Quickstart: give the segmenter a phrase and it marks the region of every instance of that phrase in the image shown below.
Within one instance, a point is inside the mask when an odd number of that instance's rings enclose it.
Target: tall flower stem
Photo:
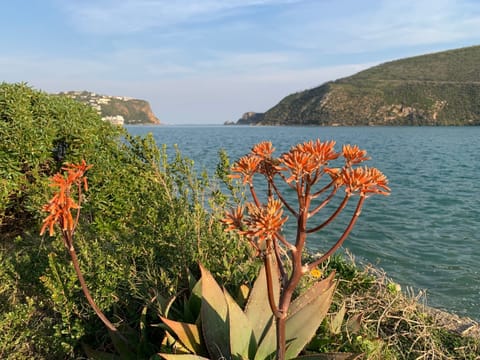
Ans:
[[[350,233],[354,226],[357,220],[361,213],[361,209],[365,200],[365,196],[361,195],[358,202],[354,213],[346,229],[342,235],[332,247],[316,261],[309,265],[310,270],[314,268],[325,261],[337,250],[341,247],[343,243]]]
[[[55,174],[51,179],[50,186],[58,188],[51,201],[42,208],[50,213],[44,220],[40,233],[41,236],[48,228],[51,237],[54,233],[54,226],[57,225],[61,230],[63,242],[71,258],[72,263],[83,292],[89,304],[99,318],[111,332],[116,333],[122,340],[127,341],[118,331],[116,327],[112,324],[94,301],[89,290],[80,267],[79,260],[74,245],[74,234],[79,222],[82,197],[82,186],[86,191],[88,188],[87,180],[85,173],[93,165],[88,165],[84,160],[79,164],[67,164],[61,169],[67,172],[66,176],[61,173]],[[78,205],[71,196],[71,186],[77,186]],[[72,209],[76,209],[76,215],[74,220],[72,214]]]
[[[81,286],[83,292],[88,302],[96,314],[109,330],[113,332],[117,332],[117,329],[108,319],[95,302],[92,297],[85,281],[82,271],[81,271],[77,255],[73,244],[70,244],[68,251],[70,256],[72,260],[72,263]],[[66,234],[64,231],[64,236],[68,237],[72,234]]]

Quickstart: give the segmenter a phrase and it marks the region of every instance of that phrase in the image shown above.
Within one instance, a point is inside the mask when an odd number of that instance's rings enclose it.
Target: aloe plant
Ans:
[[[268,298],[267,279],[265,267],[262,268],[250,292],[245,308],[243,310],[228,292],[220,287],[208,270],[201,266],[201,307],[199,317],[196,323],[187,323],[176,321],[161,317],[170,334],[174,336],[180,344],[179,348],[183,350],[175,354],[159,353],[162,358],[169,360],[184,359],[250,359],[255,360],[274,359],[276,355],[276,342],[275,319],[271,311]],[[287,329],[287,342],[286,359],[295,359],[314,335],[326,315],[334,293],[336,285],[333,272],[328,277],[318,282],[292,302],[289,313],[286,319]],[[277,297],[280,293],[280,285],[277,281],[274,285],[274,290]],[[327,354],[319,354],[318,357],[307,357],[311,359],[328,359]],[[339,359],[346,359],[353,354],[337,354]]]
[[[374,194],[389,195],[388,180],[377,168],[361,167],[357,165],[369,159],[365,150],[360,150],[358,146],[344,145],[341,152],[334,151],[335,141],[322,142],[317,140],[298,144],[277,158],[273,157],[274,148],[270,142],[263,142],[254,146],[251,152],[237,161],[232,168],[232,178],[240,178],[244,185],[248,185],[253,201],[240,206],[227,213],[223,221],[227,226],[226,231],[235,231],[248,240],[265,265],[269,303],[271,311],[275,318],[276,330],[276,360],[290,359],[294,347],[289,337],[292,332],[287,321],[292,315],[292,307],[295,307],[294,293],[304,275],[318,272],[317,267],[328,259],[343,243],[350,233],[359,217],[366,198]],[[315,260],[305,263],[302,258],[305,248],[308,235],[319,231],[330,224],[345,209],[347,204],[355,195],[359,197],[353,213],[344,230],[330,248]],[[284,208],[294,217],[296,224],[296,235],[294,241],[289,240],[284,236],[282,231],[288,217],[284,215]],[[263,176],[267,184],[266,201],[262,202],[253,180],[255,175]],[[327,211],[334,209],[320,224],[310,225],[311,220],[321,211]],[[285,185],[296,194],[296,203],[291,202],[282,192],[279,182]],[[341,189],[345,193],[337,208],[328,207],[335,196],[339,194]],[[345,160],[341,167],[332,167],[328,164],[341,157]],[[278,280],[281,284],[279,297],[275,297],[273,293],[274,285]],[[272,273],[276,267],[277,275]],[[328,307],[329,303],[323,305]]]

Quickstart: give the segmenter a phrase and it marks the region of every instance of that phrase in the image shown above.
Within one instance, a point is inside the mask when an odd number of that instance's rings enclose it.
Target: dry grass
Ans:
[[[372,266],[367,266],[360,270],[352,259],[340,261],[337,257],[327,268],[336,268],[340,280],[335,301],[337,310],[329,315],[330,322],[323,327],[322,334],[312,343],[313,347],[323,351],[346,351],[363,353],[365,359],[440,359],[480,359],[480,328],[477,323],[467,318],[462,318],[425,306],[426,296],[424,292],[415,293],[412,289],[400,290],[398,285],[388,278],[384,272]],[[345,303],[345,313],[340,332],[334,330],[335,317]]]

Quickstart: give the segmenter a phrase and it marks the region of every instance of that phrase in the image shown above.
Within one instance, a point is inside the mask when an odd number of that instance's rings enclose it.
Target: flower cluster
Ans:
[[[388,182],[386,176],[377,169],[365,167],[363,168],[347,169],[340,174],[342,182],[345,186],[345,190],[348,195],[357,192],[364,196],[375,193],[377,194],[388,195],[390,190],[387,184]]]
[[[72,198],[71,193],[72,184],[76,186],[80,192],[83,184],[84,191],[88,190],[87,178],[85,176],[86,171],[92,167],[92,165],[87,165],[84,159],[80,164],[67,164],[61,169],[67,172],[65,175],[58,173],[51,178],[50,186],[58,189],[48,204],[41,208],[50,214],[44,219],[40,234],[43,235],[48,228],[49,230],[49,235],[53,237],[54,231],[54,225],[58,224],[63,231],[73,231],[76,224],[72,215],[72,209],[79,209],[79,204]]]
[[[350,196],[358,194],[364,199],[372,194],[388,195],[390,191],[387,179],[378,169],[369,167],[353,167],[370,159],[366,151],[361,149],[356,145],[344,145],[341,152],[335,152],[335,141],[322,142],[318,139],[314,141],[308,141],[294,146],[288,151],[277,158],[273,158],[274,148],[271,142],[266,141],[255,145],[250,153],[242,157],[233,165],[231,177],[239,179],[245,184],[249,184],[254,202],[246,205],[248,216],[244,216],[245,208],[241,206],[227,213],[223,221],[227,226],[225,231],[236,231],[247,238],[258,249],[265,240],[281,239],[278,234],[286,220],[282,209],[284,205],[291,213],[299,219],[306,212],[308,218],[317,213],[333,196],[339,188],[344,188],[346,199],[331,220],[343,209]],[[261,204],[257,197],[253,183],[253,178],[256,173],[265,176],[270,189],[274,189],[275,193],[269,191],[267,204]],[[284,199],[275,182],[279,178],[297,192],[299,206],[298,211]],[[305,206],[310,200],[319,196],[327,189],[331,189],[331,194],[314,211],[309,213]],[[322,189],[316,192],[312,192],[312,186],[319,182],[323,175],[328,175],[331,179]],[[330,167],[329,163],[341,157],[345,160],[342,167]],[[322,225],[312,229],[321,229]]]
[[[283,216],[283,205],[280,201],[270,197],[267,203],[258,205],[251,203],[246,203],[246,217],[244,214],[245,207],[241,206],[226,212],[225,218],[221,221],[227,225],[226,231],[230,231],[235,230],[239,233],[247,238],[257,251],[271,249],[273,242],[279,235],[283,225],[288,220],[288,216]]]

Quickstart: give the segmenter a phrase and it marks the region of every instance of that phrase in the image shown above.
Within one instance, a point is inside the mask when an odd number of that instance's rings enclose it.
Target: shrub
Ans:
[[[189,271],[198,272],[196,263],[201,260],[225,284],[246,280],[256,272],[251,270],[246,247],[237,243],[236,237],[225,233],[216,218],[221,216],[218,205],[227,201],[215,180],[196,174],[190,161],[177,152],[171,161],[167,161],[167,149],[157,147],[151,135],[144,138],[132,137],[123,129],[103,122],[94,110],[65,97],[51,95],[35,90],[24,84],[0,84],[0,255],[9,261],[0,262],[0,299],[5,300],[0,309],[0,351],[1,357],[42,358],[76,356],[83,341],[94,347],[108,345],[107,332],[86,304],[61,240],[38,235],[44,213],[39,209],[50,197],[49,178],[67,162],[76,164],[82,159],[95,166],[89,171],[89,189],[82,204],[82,215],[75,235],[80,265],[97,304],[114,322],[139,327],[141,312],[156,295],[169,296],[182,288],[188,279],[178,275]],[[216,194],[210,201],[211,207],[207,208],[207,198],[212,192]]]

